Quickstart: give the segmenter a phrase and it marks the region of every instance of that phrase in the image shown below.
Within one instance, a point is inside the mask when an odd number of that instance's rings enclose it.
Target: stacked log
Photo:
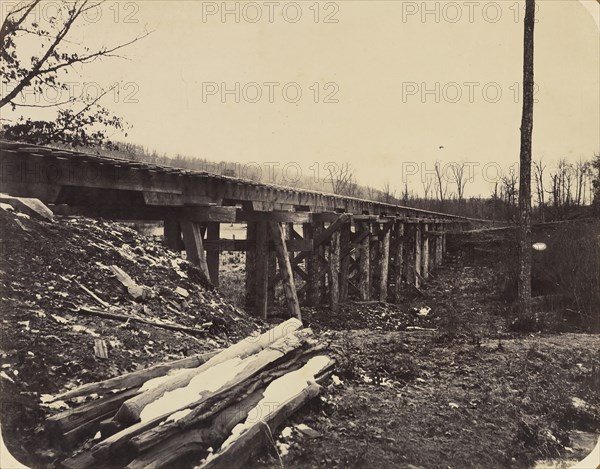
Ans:
[[[324,353],[327,347],[318,341],[310,329],[302,329],[302,323],[296,319],[291,319],[260,335],[251,336],[224,350],[163,364],[98,383],[92,383],[54,397],[54,399],[69,399],[96,394],[102,397],[47,418],[47,426],[54,438],[64,449],[80,445],[72,457],[62,461],[62,466],[70,468],[107,467],[150,468],[173,467],[183,462],[210,468],[240,467],[255,450],[269,440],[266,432],[271,432],[290,415],[319,393],[319,383],[331,373],[334,362]],[[210,454],[209,448],[217,448]]]

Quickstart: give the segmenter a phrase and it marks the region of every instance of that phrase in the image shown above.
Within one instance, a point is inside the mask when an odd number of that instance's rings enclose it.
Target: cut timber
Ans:
[[[269,368],[221,393],[217,393],[201,404],[195,407],[188,413],[175,421],[165,423],[149,430],[131,439],[131,445],[138,455],[155,446],[162,448],[162,442],[178,433],[184,432],[191,428],[212,420],[224,409],[241,400],[258,389],[264,389],[272,381],[284,375],[289,372],[299,368],[312,356],[326,349],[318,346],[303,350],[296,351],[286,356],[283,362],[278,364],[273,368]]]
[[[176,462],[186,456],[204,451],[209,447],[221,443],[230,433],[236,424],[246,419],[247,415],[260,401],[263,396],[263,390],[257,390],[238,402],[220,412],[213,420],[210,426],[205,428],[190,429],[183,433],[174,435],[165,441],[159,446],[155,446],[142,454],[128,465],[126,469],[156,469],[177,467]]]
[[[231,388],[248,379],[294,350],[298,349],[312,339],[312,331],[307,329],[292,333],[265,348],[256,354],[242,359],[235,357],[226,362],[220,363],[194,376],[193,380],[185,387],[163,395],[145,407],[141,413],[141,422],[129,427],[94,446],[92,450],[94,457],[101,459],[113,455],[117,456],[129,452],[128,448],[131,438],[158,425],[170,416],[181,411],[189,412],[189,409],[196,407],[212,397]]]
[[[360,298],[363,300],[370,300],[370,226],[365,222],[358,223],[359,228],[362,233],[366,232],[368,233],[361,242],[359,249],[359,282]]]
[[[344,225],[340,229],[340,246],[341,250],[340,269],[340,276],[339,274],[340,282],[339,301],[343,303],[348,300],[348,290],[349,286],[348,283],[350,268],[351,257],[349,248],[351,248],[350,242],[351,238],[351,226],[349,223]],[[348,252],[345,256],[344,254],[348,248]]]
[[[401,298],[402,282],[405,261],[404,258],[404,223],[398,222],[394,228],[394,260],[395,258],[394,267],[394,275],[393,280],[394,286],[393,295],[395,303],[400,303]]]
[[[134,422],[138,420],[142,411],[146,405],[162,396],[167,392],[188,385],[193,377],[211,367],[234,358],[244,358],[256,353],[272,344],[280,339],[302,327],[302,323],[297,319],[291,319],[258,336],[251,336],[222,351],[197,368],[190,369],[167,380],[157,387],[146,391],[142,394],[124,403],[116,416],[117,420],[124,422]]]
[[[184,250],[184,246],[182,238],[181,228],[179,222],[175,219],[171,217],[164,219],[164,242],[167,247],[172,250],[176,252],[180,252]]]
[[[153,378],[166,375],[170,371],[176,369],[198,367],[220,352],[210,352],[208,353],[200,354],[170,362],[161,363],[145,369],[129,373],[102,381],[98,382],[85,384],[75,389],[54,396],[52,400],[65,400],[80,396],[89,395],[94,393],[101,394],[115,390],[128,388],[139,387],[145,382]]]
[[[417,224],[415,228],[415,238],[414,245],[415,249],[414,254],[414,283],[415,287],[419,288],[422,282],[421,272],[422,254],[422,237],[421,235],[422,229],[420,224]]]
[[[92,298],[102,306],[105,308],[110,308],[110,304],[106,302],[99,297],[93,292],[89,289],[77,281],[73,280],[76,284]]]
[[[93,309],[81,306],[69,310],[74,313],[80,313],[97,316],[120,321],[125,322],[130,321],[134,321],[161,328],[194,334],[201,334],[206,333],[206,329],[201,329],[179,325],[161,322],[157,322],[138,317],[139,316],[130,316],[118,313]]]
[[[108,352],[106,344],[106,341],[102,339],[95,339],[94,342],[94,353],[95,357],[103,359],[108,359]]]
[[[290,259],[286,246],[285,233],[284,227],[279,223],[270,223],[270,227],[271,235],[275,243],[277,259],[278,260],[280,272],[282,276],[283,288],[291,315],[301,320],[301,312],[296,290]]]
[[[430,248],[429,237],[426,233],[428,230],[428,224],[423,224],[422,247],[421,270],[421,275],[424,280],[427,280],[429,277],[429,262]]]
[[[310,400],[318,395],[321,387],[315,383],[315,375],[329,363],[329,358],[320,356],[313,358],[301,369],[290,373],[272,382],[265,391],[263,398],[256,407],[256,413],[252,413],[262,417],[258,422],[254,419],[247,418],[244,424],[239,424],[233,429],[232,434],[223,444],[218,452],[210,455],[200,467],[204,469],[236,469],[244,466],[246,461],[255,450],[271,439],[278,426],[288,417]],[[279,406],[273,407],[272,402],[277,402]]]
[[[340,269],[340,232],[337,232],[332,235],[329,248],[329,270],[328,268],[329,279],[330,307],[332,311],[336,311],[339,309],[340,295],[340,277],[339,273]]]
[[[219,273],[220,251],[218,250],[208,251],[207,249],[206,258],[207,264],[209,272],[210,279],[212,284],[218,287],[219,283]],[[207,240],[218,241],[220,237],[220,223],[216,222],[212,222],[207,224]]]
[[[263,319],[267,319],[268,305],[269,264],[268,245],[268,231],[266,222],[256,222],[256,239],[255,274],[256,288],[255,294],[256,299],[255,310],[257,316]]]
[[[39,200],[34,198],[28,198],[14,197],[4,194],[0,194],[0,202],[9,204],[16,210],[39,220],[48,221],[53,221],[53,212],[43,203]]]
[[[137,300],[146,298],[152,296],[151,290],[146,287],[139,285],[124,271],[116,265],[109,266],[110,270],[114,273],[118,281],[126,288],[128,292],[131,297]]]
[[[196,222],[182,221],[181,226],[183,235],[183,239],[188,260],[194,265],[198,266],[207,279],[210,279],[210,276],[203,244],[201,228],[200,224]]]
[[[383,236],[380,255],[379,259],[380,263],[380,276],[379,297],[380,301],[384,302],[387,300],[388,286],[389,263],[390,247],[391,225],[385,225],[383,229]]]

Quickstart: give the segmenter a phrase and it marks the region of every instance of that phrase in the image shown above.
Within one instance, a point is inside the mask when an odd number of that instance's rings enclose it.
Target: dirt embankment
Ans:
[[[1,275],[0,280],[1,311],[0,328],[2,429],[6,444],[14,455],[33,466],[52,460],[56,454],[47,444],[42,425],[44,415],[57,411],[40,406],[40,395],[50,394],[146,367],[153,364],[223,347],[246,336],[259,327],[255,321],[227,301],[212,287],[195,267],[137,232],[123,225],[90,219],[56,217],[55,222],[45,222],[0,210]],[[119,321],[82,313],[86,309],[110,311],[164,324],[175,324],[204,331],[195,333],[179,332],[133,320]],[[143,290],[143,296],[136,300],[119,281],[109,266],[117,266],[130,276]],[[98,358],[93,351],[96,340],[103,340],[108,352],[108,359]]]

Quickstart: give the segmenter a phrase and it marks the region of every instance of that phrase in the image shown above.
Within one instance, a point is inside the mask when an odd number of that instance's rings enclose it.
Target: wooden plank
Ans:
[[[429,259],[430,253],[429,236],[425,235],[422,235],[422,242],[421,271],[421,275],[424,280],[429,280]],[[428,231],[429,226],[427,223],[422,226],[422,231]]]
[[[306,223],[310,223],[312,220],[312,214],[309,212],[274,211],[246,211],[239,209],[236,212],[236,222],[257,222],[261,221],[268,222],[293,223],[299,224]]]
[[[422,225],[418,223],[415,227],[415,240],[414,244],[415,248],[414,255],[414,268],[415,276],[414,283],[415,287],[419,288],[422,282],[421,281],[422,249]]]
[[[380,277],[381,271],[380,272],[381,242],[382,242],[381,237],[382,230],[381,229],[381,225],[377,223],[371,223],[372,236],[370,238],[370,288],[371,286],[370,298],[379,298]]]
[[[329,275],[329,287],[330,307],[332,311],[338,311],[340,299],[340,277],[339,273],[340,267],[340,232],[338,231],[332,235],[328,251],[329,251],[329,267],[328,271]]]
[[[394,276],[393,280],[394,286],[393,296],[396,303],[400,303],[401,297],[402,282],[404,269],[404,223],[398,222],[394,227],[393,245],[394,247],[394,267],[393,265]]]
[[[210,279],[213,285],[218,286],[219,284],[219,274],[220,252],[219,250],[214,250],[208,251],[207,249],[206,257],[207,265],[209,273]],[[220,222],[211,222],[207,224],[207,240],[219,240],[220,236]]]
[[[183,239],[188,260],[194,265],[198,266],[207,279],[210,279],[210,276],[203,246],[203,241],[201,231],[201,227],[199,223],[187,221],[182,221],[181,226],[183,235]]]
[[[442,252],[443,244],[443,237],[444,235],[442,231],[443,229],[443,225],[439,224],[441,225],[438,225],[440,232],[439,237],[436,238],[436,245],[435,262],[436,268],[442,265],[443,256]]]
[[[370,235],[364,237],[358,249],[359,261],[359,280],[360,300],[370,300]],[[370,233],[370,225],[366,222],[358,222],[357,225],[360,231],[366,232]]]
[[[320,222],[316,223],[307,223],[303,224],[303,234],[305,239],[313,239],[313,247],[313,251],[307,254],[306,270],[309,278],[306,284],[306,303],[311,306],[317,306],[320,301],[320,290],[319,292],[320,279],[319,275],[320,271],[320,263],[318,257],[320,247],[314,240],[314,238],[319,234],[318,229],[324,225]],[[295,258],[293,262],[297,262]]]
[[[184,250],[184,246],[182,238],[181,228],[178,220],[174,218],[166,218],[164,221],[164,242],[167,247],[168,248],[176,252],[180,252]]]
[[[350,264],[351,260],[350,255],[350,233],[351,227],[350,222],[341,226],[340,231],[340,258],[341,256],[340,265],[340,276],[339,274],[340,282],[339,301],[344,304],[348,299],[348,283],[350,268]],[[348,252],[345,252],[346,248]]]
[[[291,315],[301,320],[301,314],[300,307],[295,286],[294,278],[291,264],[285,241],[285,231],[283,226],[279,223],[269,223],[271,235],[275,243],[277,260],[282,278],[284,294],[286,298],[288,307]]]
[[[247,224],[246,233],[247,240],[249,243],[253,243],[253,249],[246,249],[245,262],[245,302],[246,306],[253,308],[256,302],[256,280],[255,276],[256,268],[256,223],[251,222]]]
[[[258,317],[265,319],[267,318],[268,302],[269,264],[268,247],[268,237],[267,222],[256,222],[256,251],[255,264],[256,290],[256,295],[255,310]]]
[[[379,297],[380,301],[385,302],[387,301],[388,291],[389,258],[390,256],[390,242],[392,225],[388,225],[383,228],[383,237],[381,245],[380,262],[380,278]]]
[[[412,224],[404,223],[404,234],[405,232],[404,241],[404,274],[407,284],[415,285],[415,236],[416,238],[415,229],[416,225]]]

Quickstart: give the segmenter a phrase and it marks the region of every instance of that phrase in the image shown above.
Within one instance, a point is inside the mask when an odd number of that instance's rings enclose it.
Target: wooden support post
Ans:
[[[329,260],[329,283],[330,305],[332,311],[337,311],[339,307],[340,295],[340,283],[339,279],[340,261],[340,241],[341,235],[339,231],[333,234],[330,240],[328,262]]]
[[[385,224],[383,229],[380,256],[379,258],[380,262],[380,277],[379,300],[383,302],[387,302],[388,287],[390,247],[391,225],[389,224]]]
[[[274,278],[277,273],[277,255],[275,251],[269,250],[268,257],[268,270],[269,274],[268,287],[268,305],[273,306],[275,302],[275,289],[276,283]]]
[[[422,254],[422,227],[420,223],[415,224],[415,238],[414,245],[415,249],[414,254],[414,285],[418,288],[421,284],[421,276]]]
[[[349,285],[348,285],[350,266],[351,258],[349,254],[340,259],[340,282],[339,301],[344,304],[348,299],[348,291]],[[351,228],[351,223],[344,223],[340,229],[340,242],[341,250],[345,250],[350,248]]]
[[[179,253],[184,250],[184,245],[183,243],[181,229],[179,221],[174,218],[168,218],[164,220],[164,240],[165,246],[174,251]]]
[[[206,255],[208,268],[210,276],[211,281],[215,286],[219,286],[219,274],[220,252],[218,249],[213,251],[207,251]],[[207,224],[207,240],[220,240],[220,222],[211,222]]]
[[[183,235],[183,239],[188,260],[194,265],[198,266],[207,279],[210,279],[203,243],[200,224],[196,222],[182,221],[181,226]]]
[[[362,240],[358,249],[359,253],[359,283],[360,299],[365,301],[370,299],[370,234]],[[370,232],[370,224],[367,222],[358,222],[357,226],[361,232],[366,231]]]
[[[397,222],[394,227],[394,241],[393,245],[394,249],[394,276],[393,280],[394,286],[393,296],[396,303],[400,303],[401,296],[402,282],[404,271],[404,229],[405,225],[401,222]]]
[[[247,307],[254,307],[256,302],[256,279],[255,275],[256,269],[256,249],[246,251],[246,289],[245,302]],[[256,222],[247,222],[246,235],[247,240],[252,241],[256,241]]]
[[[274,242],[276,255],[282,277],[283,288],[289,310],[292,316],[296,317],[301,320],[301,313],[295,285],[293,273],[288,251],[286,245],[286,236],[284,228],[280,223],[269,222],[271,236]]]
[[[428,233],[429,226],[426,222],[422,227],[422,257],[421,274],[423,279],[427,280],[429,277],[429,263],[430,249],[429,242],[430,236]]]
[[[323,252],[323,246],[315,246],[314,251],[307,256],[307,271],[309,276],[307,294],[307,305],[316,306],[320,303],[322,290],[322,281],[319,274],[322,269],[320,257]],[[315,222],[313,223],[303,225],[305,239],[316,239],[323,231],[323,222]]]
[[[369,282],[371,287],[370,298],[379,298],[379,292],[381,273],[380,269],[381,247],[381,234],[382,232],[380,224],[374,222],[371,226],[372,237],[370,235],[370,280]]]
[[[268,291],[269,269],[268,242],[268,237],[267,222],[262,221],[256,223],[256,255],[255,262],[256,294],[255,309],[257,316],[266,319],[268,308]]]
[[[439,223],[438,228],[442,233],[437,236],[436,239],[436,267],[438,267],[442,265],[443,253],[443,243],[444,233],[443,235],[444,225]]]
[[[416,224],[406,224],[404,230],[405,234],[404,239],[405,240],[404,247],[404,257],[405,261],[404,266],[404,271],[406,283],[414,285],[416,276],[415,273],[415,250],[416,228]]]

